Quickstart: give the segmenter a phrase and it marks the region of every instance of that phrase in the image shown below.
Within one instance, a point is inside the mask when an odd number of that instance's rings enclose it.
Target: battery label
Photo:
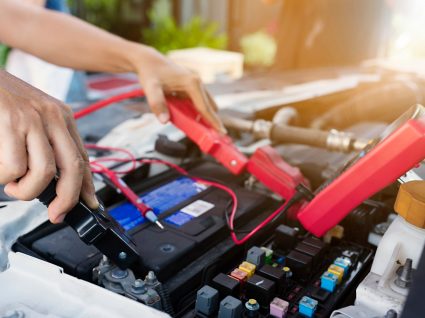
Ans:
[[[153,209],[154,213],[158,215],[169,210],[196,195],[206,190],[207,186],[201,183],[195,181],[187,177],[180,177],[174,180],[140,196],[141,201]],[[110,210],[109,213],[127,232],[146,221],[141,215],[139,211],[131,203],[127,202],[120,205]]]
[[[192,203],[181,209],[181,211],[194,217],[198,217],[203,214],[210,210],[214,207],[214,204],[201,200],[197,200]]]
[[[167,223],[174,225],[178,227],[179,227],[187,223],[193,219],[194,218],[190,215],[180,211],[177,212],[164,219]]]

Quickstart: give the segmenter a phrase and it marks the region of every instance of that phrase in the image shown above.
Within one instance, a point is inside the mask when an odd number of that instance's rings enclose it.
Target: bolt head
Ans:
[[[128,274],[127,270],[122,270],[118,268],[116,268],[112,270],[111,275],[113,278],[118,279],[123,279],[127,277],[128,275]]]
[[[144,281],[140,279],[138,279],[134,281],[131,287],[132,292],[137,294],[141,294],[145,293],[147,289],[146,290],[146,285]]]
[[[118,256],[120,258],[118,259],[125,260],[127,258],[127,254],[124,252],[120,252]]]

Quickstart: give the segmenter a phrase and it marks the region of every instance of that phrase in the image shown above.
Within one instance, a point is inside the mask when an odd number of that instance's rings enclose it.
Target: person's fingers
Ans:
[[[187,91],[188,94],[194,104],[196,108],[203,117],[206,120],[216,129],[222,133],[226,133],[226,130],[220,120],[217,114],[212,110],[213,106],[210,105],[210,102],[202,87],[200,80],[196,77],[190,84]]]
[[[80,195],[82,199],[90,208],[94,209],[98,208],[99,204],[98,200],[96,196],[95,189],[93,183],[92,174],[90,168],[89,159],[86,150],[78,132],[76,125],[74,121],[70,119],[71,120],[67,120],[68,129],[81,155],[84,162],[84,168],[82,186]]]
[[[84,161],[76,145],[67,128],[62,112],[56,104],[51,108],[52,112],[47,120],[47,133],[54,152],[56,164],[60,175],[57,183],[56,192],[57,196],[48,207],[50,220],[54,223],[62,222],[67,212],[75,206],[79,199],[82,185],[84,169]]]
[[[159,82],[155,80],[151,80],[145,84],[144,88],[149,105],[152,111],[158,118],[161,123],[166,123],[169,121],[170,117],[167,106],[165,97],[162,86]]]
[[[13,127],[4,126],[1,122],[2,128],[0,131],[0,184],[6,184],[24,176],[27,171],[27,157],[25,141],[25,133],[17,131],[18,130],[13,131]]]
[[[56,173],[56,167],[52,148],[47,138],[45,131],[38,113],[35,113],[26,137],[26,147],[28,155],[28,169],[25,175],[17,181],[8,183],[5,188],[5,192],[9,195],[21,200],[31,200],[38,196],[48,185],[54,177]]]

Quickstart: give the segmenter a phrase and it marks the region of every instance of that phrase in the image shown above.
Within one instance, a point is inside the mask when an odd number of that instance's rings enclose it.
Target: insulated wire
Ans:
[[[90,149],[97,149],[104,150],[119,151],[127,154],[129,157],[128,159],[122,158],[117,158],[109,157],[96,159],[91,162],[92,172],[106,174],[113,173],[124,174],[132,171],[136,168],[137,163],[156,164],[162,164],[174,169],[182,175],[190,176],[186,170],[179,166],[167,161],[159,159],[142,159],[136,160],[133,154],[127,150],[120,148],[107,147],[94,145],[88,145]],[[226,192],[231,197],[232,203],[232,208],[230,213],[228,225],[233,242],[237,245],[242,245],[263,228],[276,217],[282,213],[288,210],[290,206],[294,204],[296,200],[292,200],[286,201],[283,205],[278,208],[252,230],[242,238],[238,238],[235,232],[234,225],[234,221],[238,205],[238,199],[234,191],[230,188],[222,184],[196,177],[189,176],[194,180],[219,189]],[[79,119],[105,107],[117,102],[132,98],[145,96],[143,90],[138,89],[122,94],[118,95],[102,100],[74,113],[74,118]],[[113,171],[99,163],[107,161],[114,162],[133,162],[132,168],[127,171]]]

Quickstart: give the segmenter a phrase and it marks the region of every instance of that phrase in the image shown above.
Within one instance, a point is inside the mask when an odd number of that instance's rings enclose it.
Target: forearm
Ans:
[[[51,11],[14,0],[0,0],[0,41],[10,46],[32,54],[51,63],[76,69],[110,72],[125,72],[136,71],[134,61],[141,58],[145,53],[149,54],[150,48],[123,39],[113,35],[71,16]]]
[[[136,72],[139,76],[140,84],[144,88],[150,107],[162,122],[167,122],[169,117],[165,95],[169,93],[181,92],[189,96],[200,113],[211,125],[219,131],[226,132],[216,113],[217,107],[204,88],[198,76],[186,69],[175,64],[154,49],[143,45],[128,41],[108,33],[70,16],[46,10],[33,5],[29,5],[17,0],[0,0],[0,42],[4,43],[32,54],[52,63],[76,69],[105,72]]]

